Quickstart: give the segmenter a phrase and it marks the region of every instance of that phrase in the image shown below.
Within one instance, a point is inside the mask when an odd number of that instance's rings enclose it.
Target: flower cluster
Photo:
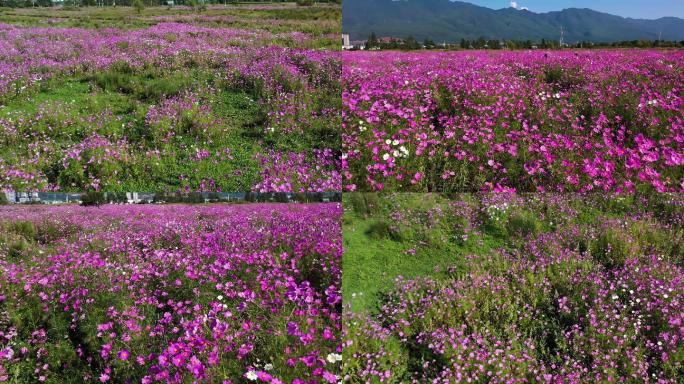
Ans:
[[[121,164],[126,163],[126,141],[122,139],[115,143],[113,143],[98,134],[94,134],[86,138],[81,142],[67,149],[61,162],[64,169],[60,174],[61,184],[82,189],[91,189],[98,190],[102,187],[101,183],[103,179],[109,182],[116,180],[121,170]]]
[[[219,121],[213,120],[211,104],[202,98],[195,92],[185,92],[182,94],[165,98],[157,105],[151,106],[145,117],[145,123],[150,129],[154,137],[160,142],[165,143],[170,141],[176,136],[180,136],[181,139],[185,135],[203,140],[209,139],[213,133],[213,128],[221,126]],[[209,89],[204,92],[211,92]]]
[[[309,191],[314,192],[333,191],[341,189],[342,178],[339,172],[339,161],[330,149],[314,150],[312,159],[308,159],[304,154],[292,152],[283,153],[273,152],[264,155],[260,155],[261,173],[263,181],[255,185],[254,190],[261,192],[304,192]]]

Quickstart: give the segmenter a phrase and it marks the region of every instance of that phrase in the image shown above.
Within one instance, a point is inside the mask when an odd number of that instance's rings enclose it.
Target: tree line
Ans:
[[[462,38],[458,43],[448,42],[437,43],[429,38],[425,38],[421,44],[413,35],[404,39],[398,38],[380,38],[373,32],[369,36],[365,44],[365,49],[376,50],[410,50],[433,49],[461,50],[474,49],[508,49],[512,50],[521,49],[561,49],[560,41],[541,39],[541,41],[523,40],[508,40],[486,39],[482,37],[472,40]],[[628,41],[606,42],[597,42],[583,41],[570,44],[563,44],[563,48],[601,48],[620,47],[633,48],[684,47],[684,41],[648,40],[630,40]],[[353,49],[360,49],[359,45]]]

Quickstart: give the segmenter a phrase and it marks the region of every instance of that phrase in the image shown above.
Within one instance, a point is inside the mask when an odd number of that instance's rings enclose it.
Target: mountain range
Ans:
[[[564,31],[564,41],[570,43],[582,41],[607,42],[630,40],[684,40],[684,19],[673,17],[665,17],[653,20],[626,18],[588,9],[570,8],[560,11],[537,13],[525,9],[507,8],[496,10],[461,1],[441,0],[343,0],[343,32],[351,35],[351,40],[366,40],[372,31],[378,36],[405,37],[412,36],[419,40],[429,38],[439,42],[455,42],[461,39],[476,39],[482,37],[486,39],[504,39],[541,41],[541,39],[558,40],[560,36],[561,26]]]

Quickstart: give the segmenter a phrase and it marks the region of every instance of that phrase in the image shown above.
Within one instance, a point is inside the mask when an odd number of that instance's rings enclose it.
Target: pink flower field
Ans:
[[[295,31],[273,33],[265,30],[196,25],[188,22],[163,22],[139,29],[103,28],[96,30],[83,28],[25,27],[0,23],[0,188],[13,190],[70,191],[190,190],[283,192],[340,191],[340,83],[341,63],[338,52],[306,48],[318,41],[313,35]]]
[[[378,52],[346,52],[343,61],[343,165],[345,190],[440,191],[602,191],[631,192],[642,189],[652,189],[659,192],[684,190],[684,52],[680,50],[607,50],[601,51],[573,50],[569,51],[483,51],[422,53]]]
[[[500,194],[429,194],[396,193],[383,195],[352,193],[345,195],[344,225],[343,330],[344,358],[342,374],[345,383],[387,383],[442,384],[465,383],[511,384],[528,383],[565,384],[622,383],[678,384],[684,381],[684,194],[655,194],[648,196],[562,193]]]
[[[87,208],[74,206],[2,208],[0,214],[0,382],[82,383],[87,382],[138,383],[235,383],[256,382],[305,384],[337,382],[341,357],[341,208],[339,204],[306,204],[118,206]]]

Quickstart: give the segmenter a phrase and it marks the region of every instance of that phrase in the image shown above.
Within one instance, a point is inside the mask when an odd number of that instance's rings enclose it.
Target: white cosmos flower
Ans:
[[[396,140],[392,141],[392,145],[396,146],[397,145],[399,144],[399,140],[394,139]]]
[[[254,381],[258,379],[258,377],[255,371],[251,371],[251,370],[246,373],[246,378],[251,381]]]
[[[391,145],[392,141],[391,139],[388,139],[384,142],[388,145]]]
[[[390,154],[386,153],[385,153],[382,158],[384,158],[382,159],[386,161],[390,158]]]
[[[328,362],[333,363],[337,362],[342,360],[342,355],[334,353],[329,353],[326,358]]]
[[[264,369],[268,371],[268,370],[272,370],[274,368],[272,364],[270,363],[266,363],[268,364],[264,365]]]

